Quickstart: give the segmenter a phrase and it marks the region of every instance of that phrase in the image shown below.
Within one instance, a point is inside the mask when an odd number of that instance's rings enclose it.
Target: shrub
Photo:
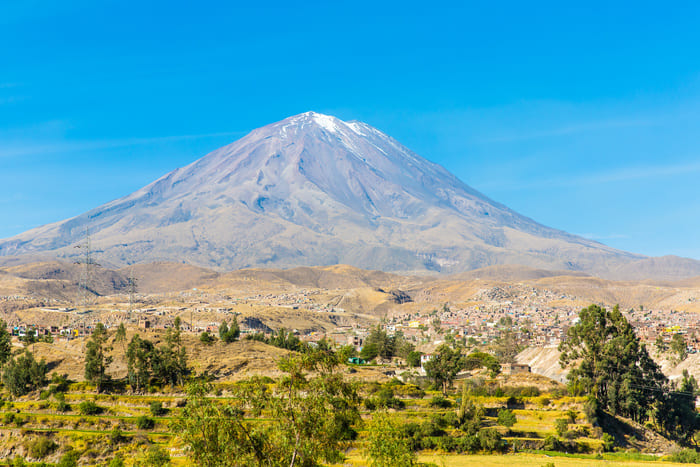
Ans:
[[[160,467],[170,465],[170,457],[166,450],[160,446],[156,445],[152,445],[144,455],[139,459],[138,459],[134,465],[138,466],[149,467]]]
[[[103,408],[99,406],[93,401],[84,401],[79,404],[78,409],[80,414],[85,415],[94,415],[102,413]]]
[[[109,436],[110,440],[111,445],[116,445],[120,443],[125,440],[122,430],[117,426],[115,426],[111,431]]]
[[[568,429],[568,420],[566,419],[556,419],[555,422],[555,429],[559,436],[562,436]]]
[[[63,413],[70,411],[72,409],[71,406],[62,399],[57,401],[54,406],[55,406],[56,411]]]
[[[402,409],[405,405],[402,401],[396,398],[391,387],[383,387],[376,392],[373,397],[365,399],[364,404],[368,410],[374,410],[378,408],[387,408]]]
[[[543,450],[548,451],[563,451],[563,445],[559,439],[554,436],[550,435],[545,438],[543,445]]]
[[[64,454],[56,465],[56,467],[77,467],[77,462],[80,457],[80,453],[75,450],[70,450]]]
[[[486,428],[480,430],[478,434],[478,438],[482,449],[489,452],[501,452],[505,449],[505,445],[500,435],[497,430],[490,428]]]
[[[26,445],[29,455],[33,458],[41,459],[52,453],[58,446],[54,441],[46,437],[40,437],[30,441]]]
[[[153,416],[161,416],[165,415],[168,411],[168,409],[163,407],[162,402],[158,401],[155,401],[150,403],[150,411]]]
[[[154,420],[146,416],[143,415],[138,417],[136,422],[138,429],[144,430],[148,430],[152,429],[155,425],[155,424]]]
[[[441,395],[438,395],[431,398],[430,405],[431,407],[442,408],[448,408],[452,407],[452,402]]]
[[[516,423],[517,419],[513,411],[506,409],[501,409],[498,413],[498,424],[510,428]]]
[[[700,463],[700,453],[691,448],[685,448],[680,450],[676,451],[671,454],[670,459],[672,462],[683,463]]]
[[[615,442],[614,437],[607,433],[604,433],[602,437],[603,446],[603,450],[606,452],[610,452],[613,450]]]
[[[210,345],[211,344],[215,341],[215,337],[210,334],[209,332],[205,331],[200,335],[200,336],[199,340],[206,345]]]

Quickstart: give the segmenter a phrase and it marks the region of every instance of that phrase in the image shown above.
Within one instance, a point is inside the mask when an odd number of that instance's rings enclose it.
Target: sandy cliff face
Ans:
[[[495,264],[520,264],[546,269],[573,270],[605,275],[644,258],[538,224],[477,192],[436,164],[429,162],[378,130],[361,122],[345,122],[330,116],[307,112],[252,131],[245,137],[159,179],[136,192],[66,221],[47,225],[0,242],[0,256],[49,253],[61,259],[75,254],[74,245],[82,241],[88,228],[101,261],[114,266],[151,261],[177,261],[224,270],[246,267],[284,267],[343,263],[370,269],[406,272],[458,272]],[[692,264],[686,274],[694,275]]]

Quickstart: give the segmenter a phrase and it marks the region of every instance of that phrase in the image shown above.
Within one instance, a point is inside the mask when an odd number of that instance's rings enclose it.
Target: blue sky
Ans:
[[[601,241],[614,247],[650,255],[676,254],[700,259],[700,46],[700,2],[586,2],[576,6],[571,2],[266,2],[264,8],[225,1],[74,1],[6,0],[0,3],[0,204],[0,238],[75,215],[129,193],[169,171],[186,164],[260,126],[309,110],[364,121],[381,129],[426,158],[441,164],[484,194],[544,224]]]

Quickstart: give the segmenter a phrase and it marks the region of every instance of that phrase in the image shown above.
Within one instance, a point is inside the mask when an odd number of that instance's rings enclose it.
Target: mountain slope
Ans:
[[[41,227],[0,242],[0,256],[51,253],[58,257],[75,256],[74,245],[82,241],[88,228],[96,251],[102,263],[120,266],[134,262],[175,261],[223,270],[247,267],[285,267],[316,265],[348,264],[362,268],[406,272],[459,272],[496,264],[520,264],[543,269],[572,270],[604,275],[645,257],[628,253],[539,224],[478,193],[440,166],[423,159],[383,133],[362,122],[345,122],[330,116],[307,112],[252,131],[247,136],[163,177],[133,193],[74,218]]]

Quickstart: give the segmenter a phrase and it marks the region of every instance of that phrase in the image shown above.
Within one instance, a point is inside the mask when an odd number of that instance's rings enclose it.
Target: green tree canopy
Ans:
[[[667,380],[656,363],[650,358],[645,347],[641,345],[630,324],[616,305],[611,312],[597,305],[592,305],[581,311],[579,315],[580,321],[567,331],[566,339],[560,344],[560,360],[562,367],[571,367],[569,374],[570,388],[575,392],[581,392],[593,395],[603,409],[629,417],[639,422],[645,419],[654,402],[664,393]]]
[[[29,351],[25,351],[25,353],[15,358],[9,360],[3,368],[2,381],[6,388],[13,396],[17,397],[26,394],[35,389],[45,386],[47,382],[46,376],[47,370],[47,366],[44,360],[37,362],[34,357]]]
[[[215,403],[205,397],[207,390],[199,386],[190,386],[190,398],[176,429],[190,451],[190,455],[199,465],[214,466],[318,466],[319,462],[336,463],[342,460],[345,443],[357,435],[351,426],[359,421],[358,404],[359,400],[354,384],[345,381],[341,373],[336,371],[339,362],[332,352],[310,351],[281,359],[278,366],[285,374],[272,388],[260,378],[254,378],[240,384],[234,390],[236,395],[226,404]],[[244,410],[256,416],[265,413],[270,423],[248,423],[242,417]]]
[[[454,349],[446,344],[442,344],[436,351],[432,358],[424,364],[424,368],[428,377],[434,381],[436,387],[441,387],[445,396],[449,387],[452,383],[458,372],[464,369],[464,363],[465,361],[460,349]]]
[[[367,427],[367,440],[364,451],[364,456],[369,462],[369,467],[380,467],[409,466],[414,465],[416,456],[411,446],[402,429],[402,422],[382,411],[374,413]]]
[[[86,352],[84,374],[86,380],[96,385],[97,392],[100,393],[103,385],[109,378],[105,371],[112,361],[112,357],[107,354],[112,348],[106,345],[107,341],[107,331],[102,323],[98,323],[86,345]]]
[[[239,338],[240,334],[240,328],[235,314],[230,326],[223,320],[219,328],[219,336],[222,342],[227,343],[233,342]]]

